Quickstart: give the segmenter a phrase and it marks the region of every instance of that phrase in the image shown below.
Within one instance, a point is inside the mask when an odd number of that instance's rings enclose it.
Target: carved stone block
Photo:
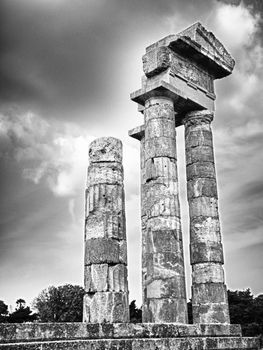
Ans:
[[[148,52],[144,55],[142,59],[143,61],[143,70],[146,76],[150,77],[163,71],[169,67],[170,61],[169,49],[168,48],[163,46],[164,47],[159,47]]]
[[[211,217],[218,217],[218,202],[217,198],[209,197],[198,197],[196,198],[192,198],[190,202],[189,203],[189,210],[190,216],[191,218],[200,216]]]
[[[195,179],[187,182],[187,194],[188,200],[194,198],[200,197],[202,196],[209,197],[218,198],[217,193],[217,186],[216,179],[208,178],[197,178]]]
[[[212,134],[210,130],[204,130],[203,128],[197,129],[192,130],[188,128],[185,132],[185,144],[186,150],[188,150],[194,147],[200,146],[204,146],[213,147],[213,145]]]
[[[148,322],[163,323],[173,323],[171,322],[180,323],[185,323],[185,320],[187,320],[187,308],[186,304],[183,299],[173,299],[163,298],[161,299],[152,299],[148,300],[146,313],[146,317]]]
[[[221,242],[220,225],[219,218],[217,217],[209,217],[199,216],[201,217],[196,217],[191,219],[190,226],[190,237],[191,241],[198,242],[204,242],[204,243],[208,241],[215,242]]]
[[[85,275],[84,273],[85,279],[85,291],[88,292],[100,292],[107,291],[108,289],[108,264],[91,264],[93,265],[85,266]]]
[[[99,163],[91,163],[88,168],[87,185],[89,186],[101,184],[117,184],[121,185],[123,181],[123,169],[121,163],[116,162],[106,163],[108,162],[103,163],[101,162]]]
[[[88,265],[93,264],[112,263],[116,264],[120,262],[120,245],[118,241],[113,239],[103,238],[94,238],[86,240],[85,245],[85,264]]]
[[[164,217],[150,218],[147,222],[147,228],[151,230],[151,229],[156,230],[177,230],[177,232],[181,232],[181,222],[180,218],[170,216],[172,217]]]
[[[147,125],[147,122],[152,119],[162,118],[174,121],[174,111],[173,102],[166,99],[158,98],[153,98],[146,101],[144,113],[145,119],[145,125]]]
[[[217,263],[213,263],[209,262],[210,263],[201,263],[193,265],[192,270],[192,282],[193,284],[198,283],[224,283],[224,271],[222,265]]]
[[[145,140],[145,158],[146,162],[149,159],[157,157],[167,157],[176,159],[176,144],[174,139],[162,136],[163,137],[155,137],[148,139]]]
[[[128,322],[129,320],[128,293],[108,292],[98,292],[96,293],[89,293],[84,296],[84,301],[83,318],[84,322],[95,323],[117,323]]]
[[[215,168],[214,163],[210,162],[202,162],[204,163],[199,162],[197,163],[191,164],[186,167],[187,181],[191,180],[195,178],[216,178],[215,172]]]
[[[128,292],[127,277],[127,266],[123,264],[118,264],[113,266],[109,266],[108,275],[108,287],[110,291],[121,292]]]
[[[188,152],[186,152],[186,163],[187,165],[199,162],[214,162],[214,159],[213,148],[209,146],[197,146],[193,148],[188,150]]]
[[[194,264],[207,262],[224,263],[222,245],[221,243],[208,242],[204,243],[194,243],[194,242],[190,244],[190,260],[191,264]]]
[[[148,228],[147,235],[147,253],[171,252],[175,252],[180,251],[180,243],[181,231],[179,230],[149,230]]]
[[[195,323],[206,324],[228,324],[230,323],[228,303],[208,303],[204,304],[192,305],[193,318],[195,321]]]
[[[146,253],[147,267],[147,277],[150,279],[155,277],[165,278],[169,278],[178,275],[183,275],[184,273],[183,259],[183,255],[180,250],[180,252],[173,252],[151,253]]]
[[[220,283],[202,283],[200,284],[196,284],[192,286],[193,297],[192,302],[193,305],[198,304],[215,303],[213,304],[220,303],[227,303],[228,299],[227,298],[227,292],[226,287],[224,284]]]
[[[87,192],[86,205],[86,217],[91,213],[93,214],[98,213],[98,214],[103,213],[108,213],[117,214],[123,211],[124,212],[125,207],[123,186],[119,185],[99,184],[100,185],[95,185],[88,188]]]
[[[147,298],[151,299],[174,298],[184,298],[186,293],[185,286],[185,280],[184,276],[176,275],[170,278],[161,278],[152,280],[148,280],[146,283],[147,289]]]
[[[111,137],[102,137],[104,138],[99,138],[95,140],[90,144],[89,151],[89,157],[90,163],[105,162],[117,162],[122,163],[122,145],[121,141],[115,138]]]
[[[155,137],[166,137],[175,139],[176,136],[175,121],[173,120],[161,118],[157,118],[155,119],[151,119],[147,122],[147,126],[145,129],[145,139],[147,139]]]
[[[178,181],[177,169],[175,164],[176,160],[176,154],[171,158],[167,157],[163,157],[153,158],[146,160],[145,165],[145,182],[148,182],[155,179],[162,183],[167,184],[171,181]]]
[[[104,213],[100,213],[95,215],[91,214],[86,218],[85,229],[85,233],[86,239],[97,238],[113,238],[121,240],[122,239],[126,239],[126,232],[125,223],[122,212],[119,214],[114,214],[110,212],[106,212]]]
[[[147,217],[150,218],[161,216],[176,216],[180,217],[180,212],[178,196],[174,196],[169,197],[165,197],[161,198],[156,197],[153,202],[151,206],[146,212]]]

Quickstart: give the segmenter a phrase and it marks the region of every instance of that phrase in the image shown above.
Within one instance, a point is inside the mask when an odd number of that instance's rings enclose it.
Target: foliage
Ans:
[[[8,308],[8,307],[1,299],[0,301],[0,323],[7,322]]]
[[[14,312],[8,315],[10,316],[7,318],[7,322],[11,323],[15,323],[30,322],[35,321],[37,318],[37,314],[33,313],[30,307],[26,306],[26,301],[20,298],[16,302],[17,306]]]
[[[142,321],[142,310],[136,306],[136,301],[134,300],[130,303],[129,307],[130,317],[130,322],[135,323],[141,323]]]
[[[258,295],[257,297],[253,297],[251,293],[250,289],[243,291],[228,291],[229,306],[230,316],[230,322],[233,323],[241,324],[243,336],[255,336],[259,335],[263,336],[263,295]]]
[[[40,322],[81,322],[82,320],[83,298],[84,294],[84,290],[82,287],[75,285],[67,284],[62,286],[56,287],[52,286],[42,291],[36,299],[34,300],[33,305],[38,311],[39,317]]]

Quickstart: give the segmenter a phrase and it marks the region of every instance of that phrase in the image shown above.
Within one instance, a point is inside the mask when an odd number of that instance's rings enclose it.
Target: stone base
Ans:
[[[172,324],[152,324],[148,323],[134,324],[130,323],[116,324],[59,323],[32,323],[28,324],[0,324],[0,349],[20,349],[45,350],[76,349],[101,350],[105,349],[110,350],[186,350],[213,350],[242,349],[259,350],[259,340],[255,338],[241,337],[241,330],[239,325],[209,324],[192,325]]]

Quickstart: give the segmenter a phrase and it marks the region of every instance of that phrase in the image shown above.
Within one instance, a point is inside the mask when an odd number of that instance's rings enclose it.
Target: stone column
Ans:
[[[146,194],[147,187],[145,179],[145,158],[144,153],[145,141],[145,137],[143,136],[140,141],[140,157],[141,179],[141,235],[141,245],[142,279],[142,321],[147,323],[147,319],[144,318],[147,313],[147,270],[147,228],[146,226],[147,220],[145,204]]]
[[[221,241],[220,224],[218,210],[218,201],[216,177],[214,159],[212,133],[210,124],[213,118],[213,113],[207,110],[201,111],[194,111],[187,114],[184,120],[185,130],[186,165],[187,179],[187,190],[189,207],[190,223],[190,256],[192,268],[192,291],[193,323],[230,323],[227,293],[226,287],[224,283],[223,258],[223,249]]]
[[[85,289],[83,318],[84,322],[96,323],[108,322],[112,323],[117,322],[129,322],[129,316],[128,289],[127,276],[127,249],[125,219],[125,210],[123,176],[122,155],[122,144],[120,140],[110,137],[96,139],[96,140],[90,144],[89,155],[90,164],[88,170],[86,195],[85,246],[85,264],[84,281]]]
[[[178,190],[177,162],[176,157],[176,136],[173,101],[167,97],[153,97],[146,100],[144,113],[145,123],[145,133],[144,152],[145,168],[142,198],[142,209],[145,213],[146,223],[146,245],[146,253],[144,262],[146,263],[146,279],[143,283],[146,290],[146,303],[143,307],[143,322],[165,323],[174,322],[187,323],[187,310],[182,236]]]

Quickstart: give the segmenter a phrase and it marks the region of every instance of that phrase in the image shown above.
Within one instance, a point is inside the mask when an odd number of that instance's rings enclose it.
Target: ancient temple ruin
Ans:
[[[178,192],[178,186],[176,144],[176,127],[183,124],[185,128],[185,147],[187,182],[187,191],[190,221],[190,256],[192,268],[192,298],[194,323],[229,323],[227,292],[224,282],[223,257],[218,209],[217,187],[215,170],[211,124],[214,116],[215,105],[214,80],[230,75],[234,67],[234,60],[219,41],[198,22],[177,35],[171,35],[148,47],[143,58],[143,69],[145,74],[142,79],[142,88],[131,95],[132,100],[138,103],[139,109],[144,115],[144,124],[130,131],[129,135],[139,140],[141,144],[141,204],[142,246],[143,316],[144,322],[178,322],[187,323],[183,249]]]
[[[214,80],[230,75],[234,67],[234,60],[217,38],[198,22],[176,35],[170,35],[146,48],[143,58],[143,74],[141,89],[131,94],[131,99],[138,104],[138,110],[143,113],[145,123],[128,132],[130,136],[140,141],[141,187],[142,279],[143,309],[143,323],[129,323],[129,312],[127,266],[127,248],[121,141],[111,137],[98,138],[90,145],[86,195],[85,222],[85,256],[84,260],[85,290],[82,323],[24,324],[0,324],[0,349],[38,349],[147,350],[174,350],[259,349],[259,339],[242,336],[240,325],[230,324],[226,285],[224,280],[223,253],[218,206],[217,186],[211,124],[214,117],[215,105]],[[176,140],[176,128],[184,124],[187,185],[190,225],[190,262],[192,266],[192,288],[193,324],[188,324],[184,266],[183,241],[178,186]]]

